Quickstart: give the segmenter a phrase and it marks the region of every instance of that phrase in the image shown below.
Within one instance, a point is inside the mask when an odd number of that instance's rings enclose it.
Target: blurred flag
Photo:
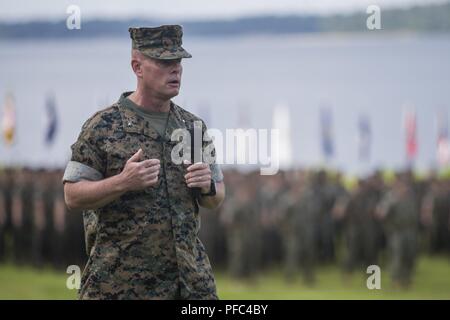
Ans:
[[[359,117],[358,121],[359,137],[359,151],[358,149],[359,157],[360,161],[366,161],[370,160],[370,154],[372,134],[371,129],[370,120],[368,116],[362,113]]]
[[[13,144],[14,140],[15,131],[16,123],[16,115],[15,111],[14,98],[11,93],[7,93],[5,100],[3,111],[2,124],[2,134],[5,141],[8,146]]]
[[[292,165],[292,152],[291,129],[290,121],[291,119],[289,106],[282,104],[277,104],[273,111],[273,123],[272,128],[278,130],[279,134],[279,141],[272,141],[272,145],[278,144],[278,153],[278,158],[279,164],[282,169],[290,169]]]
[[[448,165],[450,158],[450,150],[448,132],[448,116],[446,112],[442,111],[437,114],[437,131],[438,135],[437,140],[437,155],[438,163],[442,166]]]
[[[332,124],[332,115],[331,110],[327,108],[320,109],[320,120],[321,134],[322,150],[324,157],[328,160],[333,157],[334,153],[333,131]]]
[[[46,100],[45,109],[46,107],[46,114],[47,122],[45,134],[45,143],[50,146],[53,142],[58,128],[58,120],[56,106],[55,99],[53,95],[49,95]]]
[[[416,138],[417,132],[417,128],[416,115],[415,110],[409,110],[405,112],[404,125],[406,137],[406,153],[408,161],[413,161],[416,157],[418,151],[417,136]]]

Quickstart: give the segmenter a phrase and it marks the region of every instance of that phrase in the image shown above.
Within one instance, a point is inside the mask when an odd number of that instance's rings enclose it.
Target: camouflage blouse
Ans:
[[[178,128],[188,128],[192,122],[202,120],[171,102],[167,127],[163,137],[158,134],[145,119],[131,109],[123,107],[120,100],[115,104],[98,112],[86,121],[77,140],[72,146],[72,157],[66,169],[64,181],[98,180],[119,174],[124,167],[127,160],[142,147],[144,159],[158,158],[161,162],[161,169],[157,185],[140,191],[127,192],[116,200],[98,209],[83,211],[87,250],[89,259],[83,273],[79,295],[80,299],[217,299],[215,282],[210,264],[203,245],[198,237],[200,222],[197,204],[185,182],[185,168],[182,164],[178,165],[171,161],[171,150],[179,142],[171,141],[171,132]],[[221,181],[223,176],[218,165],[212,164],[213,180]]]

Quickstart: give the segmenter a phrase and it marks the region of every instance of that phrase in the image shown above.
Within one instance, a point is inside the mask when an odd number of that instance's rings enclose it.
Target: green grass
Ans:
[[[273,271],[260,274],[250,281],[231,279],[223,274],[216,274],[219,296],[223,299],[309,299],[436,299],[450,299],[450,259],[437,257],[421,257],[416,268],[413,284],[409,289],[398,289],[393,286],[388,272],[381,268],[381,290],[367,290],[366,282],[369,275],[363,271],[344,278],[340,269],[336,267],[321,267],[317,272],[317,281],[313,288],[304,285],[300,276],[288,283],[280,271]]]
[[[30,267],[15,266],[15,265],[8,264],[6,265],[0,265],[0,299],[59,299],[76,299],[76,290],[71,290],[67,289],[66,284],[67,277],[70,275],[60,271],[56,271],[49,268],[43,269],[37,269]]]
[[[311,288],[304,285],[300,276],[288,283],[281,272],[276,270],[261,273],[250,280],[240,280],[232,278],[223,272],[216,272],[216,278],[219,295],[221,299],[334,299],[450,299],[450,259],[439,257],[432,258],[423,256],[418,262],[413,285],[408,290],[394,289],[390,280],[389,273],[382,268],[382,290],[368,290],[366,286],[366,280],[368,276],[364,273],[354,274],[345,280],[337,267],[320,267],[317,273],[317,282],[315,287]],[[0,268],[0,299],[76,299],[76,290],[70,290],[66,288],[66,282],[68,275],[63,272],[50,269],[36,269],[29,267],[19,267],[9,264],[2,264]]]

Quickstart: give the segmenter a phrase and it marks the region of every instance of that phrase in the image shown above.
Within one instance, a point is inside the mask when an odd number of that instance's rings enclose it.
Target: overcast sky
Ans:
[[[64,19],[68,16],[66,12],[68,6],[74,4],[80,6],[82,18],[86,19],[101,18],[121,18],[138,17],[187,20],[199,19],[231,18],[249,15],[270,14],[299,14],[312,13],[325,14],[360,10],[365,11],[368,5],[375,4],[380,6],[381,10],[385,8],[410,6],[415,4],[440,3],[449,0],[277,0],[151,0],[104,0],[100,1],[86,0],[41,0],[37,1],[29,0],[0,0],[0,22],[4,22],[36,20],[59,20]]]

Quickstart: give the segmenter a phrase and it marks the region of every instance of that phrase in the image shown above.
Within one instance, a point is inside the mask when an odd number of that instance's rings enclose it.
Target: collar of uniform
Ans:
[[[154,139],[158,139],[159,135],[156,130],[152,128],[146,120],[136,112],[129,108],[124,106],[123,102],[126,97],[133,92],[124,92],[120,97],[118,103],[119,108],[122,120],[123,129],[125,132],[141,134],[148,136]]]
[[[187,129],[188,125],[183,117],[181,112],[181,108],[171,101],[170,110],[168,118],[168,120],[165,133],[165,141],[166,141],[170,144],[176,144],[179,142],[177,141],[173,141],[171,140],[171,136],[174,130],[179,129]]]
[[[158,132],[150,126],[149,122],[147,121],[141,116],[130,108],[123,106],[122,102],[126,97],[132,93],[132,91],[128,92],[124,92],[119,99],[118,104],[122,119],[123,129],[126,132],[141,134],[143,134],[152,138],[156,140],[159,136]],[[171,124],[175,124],[179,128],[187,128],[186,122],[181,115],[180,111],[178,106],[171,101],[170,104],[170,108],[168,118],[168,124],[166,128],[165,137],[165,141],[170,141],[172,131],[177,128],[169,128]]]
[[[171,128],[166,128],[169,130],[166,130],[166,136],[169,131],[171,133],[173,129],[182,128],[186,129],[190,126],[188,124],[182,115],[180,107],[171,101],[171,107],[169,117],[173,117],[169,120],[169,125],[173,125],[177,127]]]

